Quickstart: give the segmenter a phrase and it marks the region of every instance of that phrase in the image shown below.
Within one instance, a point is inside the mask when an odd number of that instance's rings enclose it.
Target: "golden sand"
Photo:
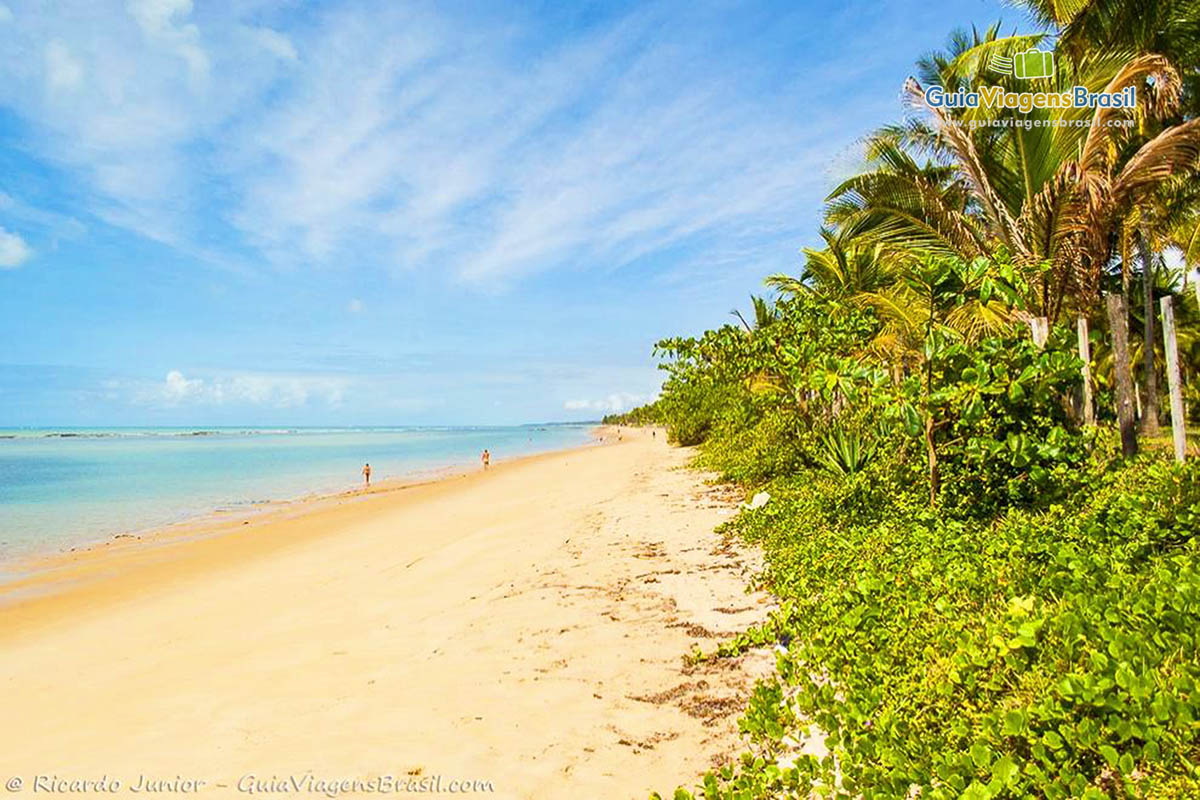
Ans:
[[[426,484],[389,487],[286,505],[248,520],[215,521],[41,561],[29,576],[0,588],[0,694],[6,723],[0,727],[0,782],[19,777],[23,791],[120,780],[118,795],[320,796],[395,786],[388,780],[447,791],[452,780],[487,781],[483,796],[509,798],[644,797],[652,788],[667,793],[706,770],[714,757],[737,752],[736,719],[751,680],[769,656],[689,669],[680,656],[765,616],[764,598],[744,592],[751,557],[722,542],[712,529],[731,514],[732,501],[683,466],[690,454],[644,432],[626,432],[622,443],[541,455]]]

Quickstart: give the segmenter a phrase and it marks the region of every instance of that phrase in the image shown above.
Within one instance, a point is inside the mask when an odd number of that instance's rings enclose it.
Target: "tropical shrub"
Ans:
[[[1069,406],[1081,376],[1081,363],[1072,352],[1067,330],[1059,329],[1046,347],[1037,346],[1027,337],[988,338],[969,348],[959,345],[946,349],[936,363],[941,378],[934,396],[939,419],[947,420],[939,429],[939,460],[945,489],[941,498],[948,511],[976,516],[992,516],[1008,507],[1041,505],[1063,499],[1077,482],[1077,467],[1087,459],[1093,435],[1085,433]]]
[[[792,474],[806,465],[815,437],[812,431],[799,424],[795,416],[784,409],[774,408],[765,411],[753,425],[742,430],[732,430],[705,443],[696,462],[696,466],[717,472],[723,480],[748,485],[762,484],[780,476]]]

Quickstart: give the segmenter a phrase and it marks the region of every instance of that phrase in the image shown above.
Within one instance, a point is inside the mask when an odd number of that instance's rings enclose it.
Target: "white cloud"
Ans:
[[[202,39],[199,26],[186,18],[187,3],[131,3],[129,11],[111,0],[47,4],[35,14],[20,14],[5,30],[5,47],[0,48],[0,103],[19,116],[34,133],[22,144],[62,174],[63,196],[77,199],[73,214],[90,213],[109,223],[197,254],[206,253],[198,228],[220,222],[200,207],[212,200],[205,190],[216,186],[237,192],[209,167],[210,157],[223,149],[219,138],[209,139],[229,116],[252,110],[261,92],[271,83],[280,62],[230,20],[214,13],[220,58],[215,82],[204,66],[208,56],[197,51]],[[213,261],[229,261],[228,252]]]
[[[39,208],[19,198],[0,190],[0,209],[8,219],[20,221],[34,228],[40,228],[50,230],[54,237],[76,238],[84,234],[87,229],[79,220],[70,216]]]
[[[610,413],[616,413],[631,409],[652,401],[652,396],[627,393],[613,393],[601,399],[581,399],[569,400],[564,403],[564,410],[573,411],[588,411]]]
[[[198,379],[186,379],[182,373],[176,370],[171,370],[167,375],[162,388],[162,396],[166,402],[174,404],[190,398],[198,397],[204,394],[205,389],[204,382]]]
[[[18,267],[33,255],[33,251],[20,235],[0,227],[0,269],[9,269]]]
[[[298,52],[289,38],[283,34],[270,28],[262,27],[247,26],[245,30],[261,47],[276,57],[285,61],[294,62],[298,60]]]
[[[48,43],[45,50],[46,87],[52,92],[66,91],[77,88],[83,80],[83,67],[70,50],[62,41],[55,40]]]
[[[174,406],[186,403],[214,405],[235,405],[240,404],[278,408],[294,408],[314,404],[335,408],[342,405],[350,380],[339,376],[326,376],[249,373],[221,376],[209,379],[185,377],[180,370],[170,370],[163,382],[147,391],[139,391],[135,399],[140,403]]]
[[[200,78],[207,74],[209,67],[209,58],[199,42],[200,32],[196,25],[184,21],[192,12],[192,0],[128,0],[126,8],[147,37],[160,43],[181,58],[188,66],[193,78]]]
[[[347,304],[347,311],[353,314],[357,314],[362,312],[364,308],[363,302],[357,298],[352,298]]]
[[[824,165],[845,141],[845,121],[791,91],[771,96],[745,91],[745,83],[764,80],[766,65],[731,67],[708,58],[708,40],[684,26],[663,26],[675,11],[651,5],[556,46],[531,51],[519,23],[483,29],[443,7],[396,4],[315,10],[316,20],[299,28],[265,27],[263,20],[286,19],[270,0],[207,7],[194,15],[191,0],[128,0],[126,15],[101,0],[15,20],[16,45],[0,53],[0,101],[46,134],[34,146],[81,181],[90,213],[149,237],[208,256],[217,224],[236,234],[230,253],[255,250],[276,266],[289,268],[364,263],[399,269],[443,269],[469,285],[500,285],[542,271],[584,268],[615,269],[649,255],[693,244],[746,256],[743,266],[767,252],[793,252],[795,236],[818,203]],[[52,39],[35,92],[22,54]],[[88,91],[65,92],[86,82]]]
[[[7,5],[0,3],[0,23],[6,23],[13,20],[13,14],[11,10]]]
[[[599,261],[611,268],[716,231],[735,238],[790,231],[797,223],[796,188],[810,179],[819,180],[823,149],[797,146],[809,137],[802,126],[740,96],[734,78],[708,74],[690,86],[672,66],[675,47],[639,49],[628,44],[649,21],[637,19],[545,56],[520,72],[500,63],[493,49],[472,40],[461,44],[433,21],[415,19],[406,35],[396,33],[397,18],[374,20],[386,33],[370,30],[361,18],[335,17],[312,47],[293,93],[243,134],[243,152],[255,153],[262,170],[247,185],[233,223],[280,261],[300,257],[325,261],[344,249],[364,245],[392,252],[398,265],[415,269],[451,263],[464,281],[494,283],[568,265]],[[346,57],[353,41],[358,53]]]

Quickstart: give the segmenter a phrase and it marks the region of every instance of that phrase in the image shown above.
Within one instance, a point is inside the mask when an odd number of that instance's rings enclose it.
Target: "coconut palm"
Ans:
[[[858,238],[882,243],[894,253],[926,253],[970,259],[989,250],[988,234],[975,212],[972,196],[966,181],[953,165],[918,160],[906,146],[905,134],[890,128],[867,140],[868,170],[843,182],[831,193],[826,211],[827,222],[841,230],[856,230]],[[914,126],[913,135],[921,133]]]
[[[749,334],[767,327],[778,319],[778,311],[770,302],[761,297],[751,295],[751,301],[754,312],[754,324],[749,323],[738,309],[733,309],[730,313],[738,319]]]
[[[766,279],[766,284],[780,292],[794,294],[812,287],[826,296],[841,299],[851,299],[864,293],[875,292],[895,281],[894,269],[890,264],[885,244],[877,240],[869,241],[856,236],[857,232],[850,228],[834,229],[822,227],[819,232],[826,245],[824,249],[804,248],[805,262],[803,276],[799,279],[782,274],[773,274]]]
[[[1180,111],[1181,118],[1195,116],[1200,110],[1200,78],[1194,69],[1200,62],[1200,0],[1067,0],[1015,0],[1015,4],[1024,7],[1043,25],[1058,32],[1060,50],[1077,58],[1089,53],[1118,51],[1130,54],[1158,53],[1167,57],[1184,75],[1185,99]]]
[[[966,260],[1004,246],[1017,263],[1029,268],[1049,265],[1039,278],[1038,313],[1055,319],[1069,302],[1087,308],[1098,296],[1100,276],[1111,260],[1113,233],[1136,202],[1168,178],[1193,170],[1200,150],[1200,120],[1167,127],[1144,144],[1113,122],[1130,113],[1117,109],[1036,109],[1023,116],[1012,110],[982,108],[953,111],[927,104],[922,84],[914,77],[906,83],[905,96],[919,118],[881,132],[868,143],[873,170],[843,183],[831,194],[830,220],[864,226],[871,219],[880,239],[927,251],[951,249]],[[1138,113],[1160,117],[1177,107],[1180,79],[1165,58],[1148,54],[1119,63],[1107,55],[1060,68],[1055,78],[1032,82],[1035,90],[1063,91],[1076,84],[1115,93],[1134,85],[1148,98]],[[1028,37],[985,41],[940,63],[943,84],[952,87],[978,78],[980,68],[995,54],[1012,54],[1028,44]],[[919,165],[911,152],[923,149],[931,160]]]

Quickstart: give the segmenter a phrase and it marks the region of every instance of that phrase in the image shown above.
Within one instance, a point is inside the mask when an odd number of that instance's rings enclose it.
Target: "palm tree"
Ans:
[[[1076,0],[1072,2],[1057,0],[1017,0],[1041,22],[1059,30],[1059,49],[1079,61],[1098,51],[1115,51],[1138,55],[1159,53],[1173,63],[1186,75],[1181,87],[1182,100],[1171,103],[1176,122],[1195,117],[1200,110],[1200,73],[1195,69],[1200,63],[1200,0]],[[1154,289],[1156,285],[1152,243],[1153,233],[1143,224],[1136,228],[1135,238],[1142,265],[1144,368],[1143,432],[1152,435],[1158,430],[1157,376],[1154,366]],[[1134,209],[1133,215],[1163,216],[1153,206],[1145,209]],[[1122,258],[1122,271],[1128,296],[1128,258]]]
[[[1055,320],[1068,309],[1086,313],[1095,308],[1102,280],[1112,263],[1116,243],[1123,255],[1136,243],[1142,254],[1144,280],[1153,288],[1154,275],[1145,228],[1131,227],[1143,206],[1167,183],[1195,172],[1200,151],[1200,119],[1177,122],[1182,86],[1178,73],[1162,55],[1091,51],[1061,60],[1054,77],[1020,85],[985,72],[994,55],[1013,56],[1040,37],[997,37],[995,29],[952,36],[950,53],[929,55],[918,64],[920,79],[909,78],[904,93],[916,116],[884,129],[868,140],[869,170],[839,185],[829,197],[827,223],[855,227],[860,238],[884,242],[893,253],[952,253],[966,260],[1004,250],[1025,273],[1034,293],[1026,302],[1032,313]],[[979,85],[982,77],[1007,89],[1064,92],[1077,85],[1113,93],[1135,86],[1143,103],[1137,110],[1049,108],[1022,114],[1013,109],[975,108],[949,110],[927,103],[922,83],[939,85],[949,92]],[[1147,424],[1157,419],[1152,345],[1146,348]],[[1147,292],[1145,340],[1153,342],[1153,291]],[[1120,260],[1127,281],[1130,258]],[[1139,122],[1138,128],[1116,122]],[[1146,131],[1157,124],[1153,137]]]
[[[1155,366],[1155,302],[1156,270],[1147,231],[1142,229],[1137,232],[1137,242],[1142,265],[1143,323],[1143,380],[1144,394],[1142,418],[1142,433],[1147,436],[1156,436],[1159,431],[1159,408],[1157,374]]]
[[[1167,234],[1167,238],[1170,244],[1180,250],[1185,264],[1190,268],[1200,267],[1200,208],[1196,212],[1176,222]],[[1184,282],[1186,286],[1186,276]]]
[[[866,142],[870,168],[840,185],[831,193],[826,219],[831,226],[854,226],[860,234],[899,249],[955,254],[967,260],[1004,246],[1018,263],[1031,267],[1049,266],[1041,275],[1037,312],[1055,319],[1069,302],[1089,308],[1098,296],[1100,276],[1111,260],[1114,232],[1132,207],[1166,179],[1193,171],[1200,146],[1200,122],[1194,120],[1167,127],[1145,143],[1114,122],[1129,113],[1116,109],[1036,109],[1024,116],[1013,110],[974,109],[951,111],[927,105],[921,82],[914,78],[906,84],[906,97],[920,115],[880,131]],[[1060,69],[1056,78],[1033,88],[1060,91],[1076,84],[1113,93],[1134,85],[1149,99],[1139,113],[1164,116],[1177,107],[1181,85],[1177,74],[1163,57],[1150,55],[1122,61],[1111,56],[1097,56]],[[961,36],[952,42],[959,50],[951,57],[929,56],[919,65],[923,79],[934,79],[948,90],[978,82],[980,69],[994,56],[1027,47],[1035,37],[994,38],[991,29],[966,48]]]
[[[1050,268],[1042,284],[1041,313],[1055,319],[1070,299],[1089,307],[1098,296],[1100,275],[1111,259],[1113,232],[1132,207],[1170,177],[1194,170],[1200,150],[1200,119],[1169,127],[1143,144],[1111,124],[1125,111],[1101,107],[1090,113],[1089,127],[1054,127],[1056,121],[1071,122],[1080,115],[1075,109],[1043,109],[1038,116],[1052,123],[1049,127],[1009,125],[980,137],[963,125],[1016,114],[1010,110],[972,109],[958,115],[927,104],[921,84],[911,78],[905,90],[910,103],[927,115],[939,146],[961,175],[971,195],[972,205],[993,241],[1006,247],[1017,261],[1028,265],[1047,263]],[[1060,69],[1055,90],[1073,84],[1096,85],[1096,75],[1111,72],[1102,90],[1116,93],[1130,86],[1153,87],[1148,111],[1161,115],[1175,108],[1179,95],[1179,76],[1162,56],[1147,55],[1131,59],[1112,72],[1102,57],[1084,63],[1081,69]],[[952,65],[956,75],[968,71],[1002,43],[989,42],[961,55]]]
[[[1200,0],[1071,0],[1015,0],[1015,4],[1024,7],[1042,24],[1057,31],[1060,50],[1077,58],[1099,51],[1118,51],[1130,54],[1158,53],[1164,55],[1184,73],[1185,95],[1179,118],[1195,117],[1200,110],[1200,80],[1194,68],[1200,63]]]
[[[778,312],[770,302],[761,297],[751,295],[751,300],[754,311],[754,324],[750,324],[738,309],[733,309],[730,313],[738,319],[748,333],[765,328],[778,319]]]
[[[892,253],[927,253],[971,259],[988,251],[988,235],[974,211],[969,186],[954,166],[927,160],[920,163],[907,146],[909,135],[920,132],[886,128],[867,140],[868,171],[845,180],[830,194],[826,211],[826,222],[840,230],[855,230],[859,239],[883,243]]]
[[[1158,254],[1180,241],[1188,251],[1194,249],[1197,243],[1186,241],[1188,226],[1195,227],[1195,221],[1200,214],[1200,188],[1195,181],[1175,177],[1162,182],[1145,196],[1131,212],[1126,224],[1126,230],[1132,230],[1141,263],[1141,278],[1143,329],[1142,346],[1144,394],[1142,424],[1143,433],[1152,436],[1158,433],[1159,400],[1157,372],[1155,366],[1157,339],[1155,332],[1155,300],[1173,285],[1169,280],[1165,286],[1158,280],[1167,274],[1160,264],[1162,260]],[[1183,273],[1183,287],[1186,288],[1186,269]],[[1123,276],[1130,271],[1123,263]],[[1128,297],[1128,285],[1124,289]]]
[[[1156,256],[1154,297],[1159,298],[1173,296],[1176,313],[1176,335],[1181,366],[1184,373],[1192,378],[1200,374],[1200,305],[1193,287],[1189,288],[1185,280],[1187,265],[1180,269],[1171,269],[1164,264],[1161,258]],[[1111,383],[1115,366],[1112,349],[1102,340],[1096,346],[1093,352],[1095,374],[1102,382]],[[1130,358],[1133,363],[1145,363],[1146,340],[1135,340],[1130,342]],[[1151,343],[1157,358],[1161,361],[1165,356],[1161,337],[1156,337]]]
[[[881,241],[859,239],[854,228],[833,229],[824,226],[818,232],[827,245],[824,249],[804,248],[805,262],[803,276],[799,279],[779,273],[769,276],[764,283],[778,291],[793,294],[810,287],[827,296],[842,299],[850,299],[862,294],[876,291],[894,281],[894,268],[890,265],[885,246]]]

